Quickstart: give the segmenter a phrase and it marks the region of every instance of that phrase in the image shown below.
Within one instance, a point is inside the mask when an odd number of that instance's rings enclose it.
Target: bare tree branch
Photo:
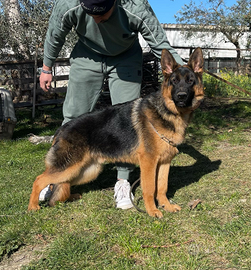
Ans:
[[[210,27],[210,34],[214,37],[220,33],[222,33],[227,41],[232,43],[236,47],[237,57],[237,70],[239,70],[241,57],[240,44],[240,40],[251,28],[251,4],[250,0],[237,0],[237,3],[230,7],[226,6],[224,0],[209,0],[205,1],[198,6],[192,1],[190,1],[190,4],[185,6],[177,13],[176,18],[177,22],[183,24],[183,33],[187,38],[196,37],[202,38],[209,34],[206,32],[200,31],[202,27],[209,29]],[[247,49],[250,45],[250,41],[248,38],[246,42]],[[192,26],[189,29],[188,25]]]

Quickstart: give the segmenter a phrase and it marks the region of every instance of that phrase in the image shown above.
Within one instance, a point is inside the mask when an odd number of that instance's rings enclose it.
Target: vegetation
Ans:
[[[215,78],[205,73],[203,77],[204,86],[206,94],[209,97],[250,97],[249,95]],[[248,75],[237,75],[230,71],[226,72],[221,71],[223,72],[220,73],[220,77],[235,85],[236,85],[244,89],[249,92],[251,92],[251,77]]]
[[[157,220],[134,209],[124,211],[114,208],[113,189],[116,176],[114,165],[107,165],[97,181],[74,189],[82,193],[82,199],[72,203],[61,203],[53,208],[48,208],[44,202],[40,211],[32,213],[27,212],[28,201],[34,178],[44,170],[43,159],[51,144],[32,145],[27,139],[29,133],[40,135],[52,135],[62,121],[61,108],[47,107],[36,111],[36,121],[31,121],[31,109],[20,109],[15,112],[18,120],[12,141],[0,141],[0,188],[1,192],[0,211],[0,268],[12,270],[22,266],[22,270],[49,269],[174,269],[182,270],[193,269],[251,269],[251,237],[250,233],[251,219],[250,171],[251,163],[251,107],[249,102],[245,101],[226,103],[218,99],[214,101],[207,99],[195,113],[194,118],[187,132],[186,142],[179,147],[180,152],[172,162],[168,198],[182,206],[181,212],[173,214],[165,213],[163,219]],[[135,191],[136,199],[142,209],[141,190],[138,186]],[[192,210],[187,203],[199,198],[201,202]],[[135,181],[140,175],[137,167],[132,174],[131,182]]]
[[[48,0],[38,1],[23,0],[19,1],[15,0],[0,0],[0,21],[1,25],[0,36],[0,41],[1,51],[3,55],[13,52],[18,59],[32,59],[32,56],[35,52],[35,47],[38,46],[42,49],[42,44],[45,37],[46,31],[48,25],[48,21],[52,7],[53,2]]]
[[[43,54],[43,45],[48,25],[49,18],[53,7],[54,1],[50,0],[44,0],[40,1],[34,0],[0,0],[0,22],[1,26],[0,31],[0,53],[2,59],[7,58],[8,54],[15,53],[15,59],[24,60],[32,60],[36,50],[38,46],[38,54],[41,58]],[[61,57],[75,43],[76,37],[74,32],[72,31],[68,36],[65,44],[61,52]]]
[[[239,0],[231,7],[227,7],[224,0],[209,0],[200,3],[200,5],[191,0],[189,4],[185,4],[182,9],[177,13],[176,18],[178,23],[184,24],[184,34],[188,37],[195,36],[201,39],[208,36],[209,31],[212,36],[212,44],[208,44],[208,47],[216,47],[215,40],[216,35],[222,34],[222,39],[218,42],[230,42],[236,47],[237,71],[240,71],[241,55],[241,43],[246,49],[250,48],[250,38],[251,16],[251,4],[249,0]]]

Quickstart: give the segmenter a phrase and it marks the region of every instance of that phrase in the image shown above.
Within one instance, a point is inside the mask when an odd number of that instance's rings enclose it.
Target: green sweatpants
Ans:
[[[127,51],[117,56],[103,56],[94,52],[89,49],[82,43],[78,42],[71,55],[70,62],[71,66],[70,70],[68,86],[66,96],[63,107],[63,111],[64,119],[63,124],[73,119],[86,112],[92,111],[103,87],[104,78],[108,75],[108,80],[111,99],[113,105],[130,101],[139,97],[142,78],[142,51],[140,45],[137,43]]]
[[[75,118],[84,113],[92,111],[97,101],[103,86],[104,78],[108,76],[108,80],[111,99],[113,105],[133,100],[139,97],[140,93],[142,78],[142,50],[138,42],[125,52],[116,56],[106,56],[98,54],[86,47],[80,40],[76,45],[71,54],[70,62],[71,66],[70,70],[68,86],[65,100],[63,106],[63,111],[64,119],[63,124]],[[133,169],[129,166],[124,166],[122,165],[117,167],[118,173],[118,178],[125,179],[129,179],[129,172]]]

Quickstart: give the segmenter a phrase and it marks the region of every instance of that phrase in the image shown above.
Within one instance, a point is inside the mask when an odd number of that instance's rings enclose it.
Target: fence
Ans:
[[[211,55],[210,51],[208,51],[206,56],[205,59],[205,69],[206,69],[213,73],[220,73],[220,71],[231,71],[236,72],[237,70],[236,58],[232,57],[216,57]],[[243,56],[240,60],[240,64],[241,72],[247,74],[251,75],[251,59],[250,55],[248,58],[246,55],[245,59]],[[251,51],[250,54],[251,56]]]
[[[12,93],[15,107],[32,107],[40,106],[54,104],[62,104],[67,87],[69,64],[69,59],[57,59],[53,68],[53,87],[49,94],[45,94],[41,89],[39,85],[39,75],[42,65],[42,61],[40,60],[19,62],[15,61],[7,62],[0,62],[0,85],[9,89]],[[159,85],[159,64],[157,59],[151,52],[145,52],[143,56],[143,77],[141,95],[143,96],[158,89]],[[205,68],[209,70],[212,73],[216,73],[221,69],[234,69],[235,63],[235,58],[220,58],[210,57],[210,52],[217,49],[204,48]],[[109,102],[108,88],[107,81],[105,81],[102,98],[99,102],[104,103]],[[250,69],[250,59],[242,59],[243,68]],[[180,49],[187,50],[189,55],[194,48],[190,47],[174,47],[179,51]]]
[[[41,106],[45,105],[60,104],[63,102],[65,93],[67,88],[67,83],[69,76],[69,59],[57,59],[53,68],[53,81],[51,91],[47,94],[43,92],[39,85],[39,76],[42,65],[42,60],[34,61],[28,61],[18,62],[14,61],[8,62],[0,62],[0,82],[2,86],[8,89],[12,92],[14,104],[15,108],[22,107]],[[159,85],[158,80],[159,66],[157,58],[151,53],[144,53],[143,58],[143,77],[141,95],[143,96],[158,89]],[[109,102],[107,93],[108,91],[108,87],[107,80],[105,80],[103,91],[104,93],[100,102]]]
[[[206,69],[213,73],[218,73],[222,70],[230,70],[234,72],[235,72],[237,67],[236,62],[237,50],[232,48],[214,48],[202,47],[204,57],[205,61],[205,69]],[[241,56],[240,60],[241,72],[247,73],[251,76],[251,49],[240,49]],[[190,47],[174,46],[174,47],[178,52],[181,56],[187,59],[192,52],[196,47]]]

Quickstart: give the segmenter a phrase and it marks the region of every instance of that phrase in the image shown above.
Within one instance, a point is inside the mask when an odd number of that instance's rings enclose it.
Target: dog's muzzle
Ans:
[[[193,97],[194,97],[194,92],[192,91],[188,91],[190,90],[186,91],[183,90],[176,92],[174,97],[173,98],[174,101],[176,106],[181,107],[181,108],[191,106]]]
[[[185,107],[187,106],[187,102],[188,96],[187,92],[183,91],[181,91],[177,93],[175,98],[175,102],[177,106],[181,107]]]

